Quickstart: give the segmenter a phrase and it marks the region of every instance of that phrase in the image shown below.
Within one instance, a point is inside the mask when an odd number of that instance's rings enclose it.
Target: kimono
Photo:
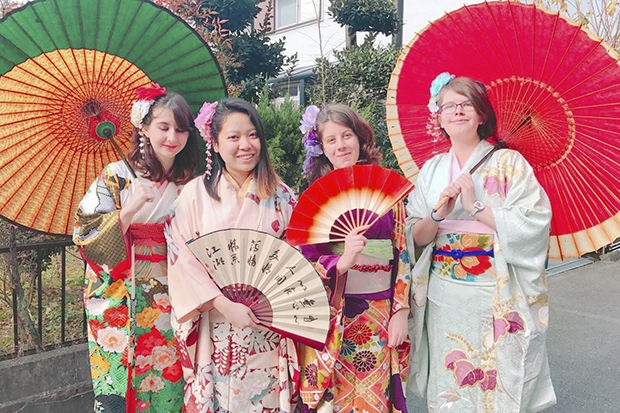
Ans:
[[[218,192],[222,201],[216,201],[207,193],[202,176],[188,183],[177,200],[166,228],[168,242],[170,291],[173,310],[173,325],[181,354],[185,385],[185,406],[188,413],[292,412],[296,401],[299,376],[296,347],[292,341],[266,329],[238,328],[229,323],[212,305],[212,300],[222,293],[212,280],[205,268],[187,247],[186,242],[216,230],[230,228],[243,228],[263,231],[278,237],[283,237],[296,201],[292,190],[283,184],[279,184],[276,193],[267,199],[260,199],[257,193],[256,182],[250,175],[241,188],[224,171],[218,184]]]
[[[437,238],[423,249],[412,271],[412,318],[410,322],[410,333],[415,339],[410,365],[411,370],[409,386],[414,393],[427,399],[429,412],[537,412],[555,404],[556,399],[550,378],[546,346],[548,319],[548,297],[544,269],[548,246],[551,211],[548,197],[536,179],[529,164],[518,152],[506,149],[497,151],[472,174],[477,199],[493,212],[496,225],[496,231],[478,221],[462,208],[459,197],[454,209],[440,225]],[[407,207],[407,232],[409,248],[413,250],[412,226],[418,220],[428,216],[446,185],[463,171],[467,171],[493,147],[483,139],[461,170],[452,152],[435,156],[424,164]],[[481,225],[490,231],[478,232]]]
[[[84,294],[86,314],[88,321],[89,354],[95,399],[95,412],[139,411],[160,412],[181,412],[183,405],[183,386],[181,366],[170,321],[171,308],[168,296],[167,277],[167,249],[162,226],[173,202],[180,192],[180,187],[167,181],[160,185],[158,193],[152,203],[147,203],[133,218],[124,236],[119,216],[119,210],[131,197],[134,191],[133,178],[123,161],[107,165],[97,180],[92,184],[79,205],[74,230],[74,242],[79,245],[86,263]]]
[[[369,239],[367,246],[347,273],[339,274],[336,265],[342,253],[342,245],[322,244],[302,246],[302,252],[314,265],[324,282],[331,302],[330,329],[327,342],[322,352],[304,345],[300,346],[301,381],[300,390],[304,413],[311,412],[406,412],[405,395],[405,384],[407,379],[410,342],[408,338],[397,348],[392,349],[387,346],[389,321],[396,311],[409,308],[410,282],[409,261],[404,234],[404,207],[401,203],[382,218],[363,234]]]

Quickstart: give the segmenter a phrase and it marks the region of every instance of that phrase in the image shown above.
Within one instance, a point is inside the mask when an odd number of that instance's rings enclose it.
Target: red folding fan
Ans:
[[[335,170],[315,181],[301,196],[292,214],[287,230],[287,242],[293,245],[302,245],[342,241],[355,228],[372,224],[390,210],[413,189],[414,184],[395,171],[375,165],[355,165],[350,167]]]

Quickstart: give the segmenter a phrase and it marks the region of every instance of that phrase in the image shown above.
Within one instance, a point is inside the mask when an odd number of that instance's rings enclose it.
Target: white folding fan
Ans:
[[[308,345],[320,349],[324,346],[329,328],[330,307],[326,291],[318,273],[302,253],[284,241],[264,232],[247,229],[227,229],[213,232],[186,243],[188,247],[205,267],[224,295],[232,301],[242,303],[250,307],[263,326],[269,329]]]

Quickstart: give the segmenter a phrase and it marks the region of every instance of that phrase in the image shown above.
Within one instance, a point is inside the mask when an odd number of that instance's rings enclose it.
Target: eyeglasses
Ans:
[[[450,102],[440,106],[441,113],[450,114],[454,114],[456,111],[456,109],[459,105],[465,113],[466,112],[474,111],[475,109],[471,101],[468,101],[470,100],[459,103],[454,103]]]

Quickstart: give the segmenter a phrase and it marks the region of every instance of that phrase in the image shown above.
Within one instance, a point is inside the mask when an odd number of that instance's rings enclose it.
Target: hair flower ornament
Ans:
[[[217,109],[218,102],[205,102],[201,108],[194,122],[195,127],[197,128],[206,145],[206,173],[207,177],[210,177],[212,169],[212,164],[211,151],[213,143],[213,138],[211,128],[213,117]]]
[[[440,108],[438,105],[439,97],[439,93],[442,88],[456,77],[448,72],[443,72],[436,77],[433,81],[431,85],[430,92],[431,96],[428,105],[429,110],[434,113],[439,112]]]
[[[304,134],[303,143],[306,153],[306,158],[303,164],[303,174],[309,174],[312,170],[312,158],[318,157],[323,153],[319,139],[316,130],[316,122],[320,109],[314,105],[310,105],[306,110],[300,122],[300,131]]]
[[[439,94],[442,88],[456,77],[448,72],[442,72],[433,81],[431,85],[430,92],[431,96],[429,100],[428,107],[430,112],[430,116],[427,125],[427,134],[431,136],[433,142],[439,141],[442,136],[442,133],[439,121],[439,113],[440,109],[439,102]]]
[[[166,94],[166,89],[155,83],[152,83],[148,86],[136,88],[138,100],[134,102],[131,112],[131,122],[136,128],[140,129],[144,118],[148,113],[156,97]]]

